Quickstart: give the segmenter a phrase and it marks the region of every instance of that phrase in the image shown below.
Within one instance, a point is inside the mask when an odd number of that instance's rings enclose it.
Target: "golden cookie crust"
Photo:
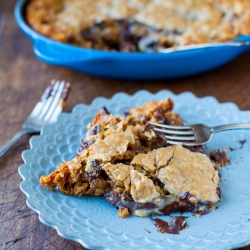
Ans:
[[[95,48],[105,50],[113,50],[103,41],[107,39],[111,39],[112,43],[119,40],[121,30],[109,20],[129,20],[132,22],[136,21],[143,25],[154,28],[159,37],[159,43],[166,43],[171,46],[205,43],[227,41],[242,35],[250,35],[250,2],[247,0],[98,0],[94,1],[90,0],[30,0],[26,8],[26,20],[31,27],[38,32],[46,36],[58,41],[88,48]],[[107,27],[101,36],[97,34],[94,41],[83,38],[82,31],[90,28],[98,22],[105,22]],[[145,35],[144,28],[140,27],[135,33],[137,35]],[[94,33],[101,32],[98,28]]]

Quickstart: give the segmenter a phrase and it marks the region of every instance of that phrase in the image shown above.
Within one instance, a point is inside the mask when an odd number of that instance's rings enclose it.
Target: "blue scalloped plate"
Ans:
[[[57,42],[43,36],[31,29],[26,22],[24,16],[24,10],[27,0],[19,0],[16,5],[15,10],[15,16],[17,23],[21,29],[34,43],[34,52],[39,59],[51,64],[69,67],[75,70],[99,76],[106,77],[124,79],[143,79],[147,80],[154,79],[162,79],[182,77],[207,71],[220,66],[230,61],[241,54],[250,49],[250,45],[239,47],[227,46],[223,47],[200,49],[195,50],[174,52],[166,54],[160,53],[135,53],[111,52],[89,49],[82,48]],[[236,40],[243,41],[250,41],[250,36],[242,36]]]
[[[222,198],[218,205],[218,209],[198,218],[186,212],[187,218],[186,220],[189,226],[178,235],[164,234],[159,233],[148,217],[142,218],[131,216],[120,220],[117,215],[117,209],[106,202],[103,197],[94,197],[84,196],[80,197],[66,196],[57,191],[50,191],[39,184],[40,175],[50,174],[60,163],[71,159],[80,145],[80,141],[86,133],[86,125],[91,122],[95,113],[99,111],[100,107],[105,106],[114,114],[122,114],[130,105],[137,106],[151,100],[162,100],[169,97],[176,101],[174,111],[180,114],[186,123],[203,123],[209,125],[216,125],[232,123],[250,123],[250,111],[240,111],[235,104],[231,103],[220,104],[212,97],[197,98],[191,93],[187,92],[177,95],[165,90],[154,94],[144,91],[140,91],[131,96],[124,93],[118,93],[110,99],[100,98],[95,99],[91,105],[78,104],[71,114],[64,113],[60,115],[56,124],[43,127],[41,135],[32,137],[30,141],[31,149],[23,151],[22,157],[25,163],[19,169],[19,173],[23,179],[20,188],[28,197],[27,202],[28,206],[39,214],[41,222],[56,229],[60,236],[78,242],[88,249],[108,249],[112,250],[123,249],[142,249],[146,250],[169,249],[214,249],[221,250],[244,246],[250,243],[250,154],[250,130],[229,131],[216,134],[211,142],[207,145],[209,150],[223,148],[234,148],[234,151],[227,150],[232,164],[221,168],[221,182]],[[239,140],[246,140],[244,146],[241,150]],[[169,216],[161,216],[165,220],[169,220]]]

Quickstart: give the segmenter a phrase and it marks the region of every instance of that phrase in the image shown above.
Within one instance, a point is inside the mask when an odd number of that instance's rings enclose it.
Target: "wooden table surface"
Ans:
[[[175,80],[153,81],[127,81],[103,79],[70,70],[66,68],[49,65],[37,59],[33,52],[31,41],[20,31],[15,22],[13,15],[14,0],[0,0],[0,146],[7,142],[11,137],[15,133],[20,129],[23,122],[52,78],[69,81],[72,85],[72,89],[65,112],[70,112],[76,103],[82,103],[89,104],[95,97],[102,96],[109,98],[117,92],[121,91],[132,94],[141,89],[145,89],[154,93],[163,89],[168,89],[177,94],[189,90],[199,97],[211,95],[217,98],[219,102],[235,102],[241,110],[250,110],[250,52],[245,54],[228,64],[216,70],[195,76]],[[22,180],[18,173],[18,168],[23,162],[21,156],[22,151],[29,148],[29,140],[31,136],[27,135],[0,160],[0,249],[84,249],[77,243],[61,238],[54,229],[44,225],[39,221],[37,214],[26,206],[26,197],[20,190],[19,185]],[[249,246],[244,248],[244,250],[250,250]]]

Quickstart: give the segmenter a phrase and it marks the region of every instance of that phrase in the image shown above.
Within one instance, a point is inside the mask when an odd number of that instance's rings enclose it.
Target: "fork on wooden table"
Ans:
[[[242,129],[250,129],[250,124],[233,124],[210,127],[209,127],[202,124],[186,125],[168,125],[160,124],[152,122],[148,122],[148,124],[150,124],[154,126],[154,131],[163,133],[166,138],[168,143],[170,144],[190,146],[196,146],[205,144],[209,142],[215,133],[227,130]]]
[[[70,84],[64,81],[60,81],[52,80],[49,86],[47,87],[40,100],[36,105],[28,117],[23,124],[22,129],[14,135],[10,141],[0,148],[0,158],[16,143],[26,134],[40,132],[43,125],[50,123],[56,122],[58,116],[62,111],[63,108],[66,104],[66,100],[69,92]]]

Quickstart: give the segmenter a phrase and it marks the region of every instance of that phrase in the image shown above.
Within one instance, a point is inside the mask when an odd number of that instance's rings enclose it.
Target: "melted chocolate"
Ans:
[[[96,179],[103,179],[102,175],[100,174],[102,173],[101,166],[102,161],[96,160],[95,159],[92,163],[94,170],[91,172],[86,172],[85,170],[84,175],[89,182],[91,182]]]
[[[105,194],[104,195],[107,202],[114,206],[119,207],[121,206],[126,207],[131,211],[138,210],[149,210],[153,209],[157,207],[156,204],[150,202],[146,203],[142,203],[134,202],[134,201],[131,196],[127,192],[123,192],[122,194],[117,193],[110,191],[112,192],[105,192]]]
[[[101,113],[105,115],[109,115],[110,113],[107,109],[106,107],[102,107],[100,111]]]
[[[227,155],[225,151],[221,150],[215,150],[210,153],[210,159],[214,161],[217,164],[215,165],[224,166],[230,163],[230,162]]]
[[[111,193],[105,192],[104,194],[106,201],[112,205],[113,206],[117,206],[118,208],[117,204],[121,201],[121,194],[115,193]]]
[[[153,203],[147,202],[149,203],[137,203],[135,207],[136,211],[137,209],[141,210],[139,209],[144,209],[148,210],[155,209],[157,206]]]
[[[164,183],[161,182],[160,179],[154,176],[152,176],[153,184],[154,182],[155,186],[158,186],[162,189],[164,189]]]
[[[198,202],[194,204],[190,201],[190,197],[191,198],[194,196],[189,193],[188,192],[186,193],[180,197],[178,201],[175,201],[168,205],[167,205],[162,209],[159,211],[164,215],[168,215],[172,213],[173,212],[192,212],[195,214],[199,214],[203,215],[208,213],[212,210],[213,206],[212,202],[205,202],[207,203]]]
[[[195,204],[191,204],[190,198],[194,196],[187,192],[177,200],[167,205],[162,209],[158,211],[163,215],[168,215],[172,213],[173,212],[192,212],[195,214],[201,214],[201,215],[209,213],[213,207],[213,205],[210,201],[205,203],[199,202]],[[130,212],[132,212],[136,210],[148,210],[157,209],[157,205],[155,203],[151,202],[145,203],[141,203],[135,202],[129,194],[125,192],[121,194],[113,192],[106,191],[104,195],[106,199],[107,202],[114,206],[118,207],[122,206],[128,208]]]
[[[216,188],[217,195],[220,197],[218,198],[221,198],[221,190],[219,186]]]
[[[164,134],[158,132],[156,133],[158,138],[163,142],[164,142],[165,147],[166,146],[169,145],[167,141],[167,139],[164,135]]]
[[[166,137],[161,133],[157,132],[156,135],[156,137],[152,138],[151,141],[151,149],[155,149],[168,146],[171,144],[168,144]]]
[[[164,134],[155,131],[156,136],[151,139],[151,146],[150,144],[151,149],[162,148],[160,147],[168,146],[167,140]],[[154,131],[154,126],[149,124],[147,124],[142,128],[141,132],[144,133],[148,131]],[[149,141],[147,140],[145,141],[141,140],[142,146],[143,144],[146,148],[148,145]]]
[[[95,43],[97,42],[96,39],[95,35],[90,28],[89,28],[82,30],[80,34],[82,38],[86,41],[91,41],[89,42]]]
[[[194,205],[193,207],[190,203],[178,202],[180,201],[175,201],[171,203],[172,204],[167,205],[162,209],[159,211],[164,215],[168,215],[172,213],[173,212],[192,212],[194,209]]]
[[[173,212],[191,212],[195,211],[195,205],[192,204],[189,199],[192,197],[194,197],[189,193],[185,193],[181,197],[180,196],[178,201],[175,201],[170,204],[165,206],[161,211],[163,215],[168,215],[172,213]]]
[[[199,202],[195,205],[195,208],[193,212],[195,214],[204,215],[209,213],[213,208],[213,203],[211,202],[207,202],[206,204]]]
[[[207,151],[205,147],[201,145],[199,146],[187,146],[183,145],[183,147],[188,149],[192,152],[198,152],[204,154],[208,155],[207,154]]]
[[[175,234],[179,234],[180,230],[182,230],[186,228],[187,226],[187,224],[184,219],[186,217],[180,216],[174,216],[170,222],[166,222],[162,220],[157,218],[155,219],[151,218],[151,219],[153,222],[153,223],[157,228],[159,232],[164,233]]]
[[[134,201],[131,195],[129,195],[131,194],[125,191],[122,193],[122,198],[127,201],[131,202],[135,202]]]
[[[117,20],[110,20],[99,22],[95,22],[93,26],[89,28],[81,30],[81,37],[83,41],[89,41],[91,48],[103,49],[107,50],[118,51],[136,52],[139,51],[138,47],[138,43],[141,38],[147,34],[150,27],[127,19],[121,19]]]
[[[190,200],[190,198],[195,197],[193,195],[188,192],[184,193],[179,199],[182,201],[185,201],[186,202]]]

